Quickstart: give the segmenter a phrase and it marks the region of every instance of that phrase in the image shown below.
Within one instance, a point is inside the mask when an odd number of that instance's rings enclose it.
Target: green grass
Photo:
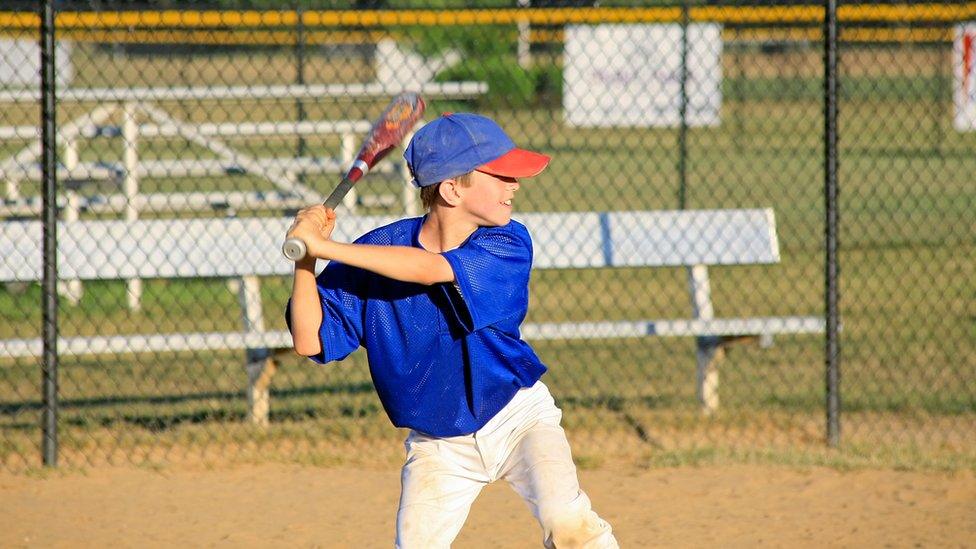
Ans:
[[[720,413],[703,418],[695,401],[694,343],[690,338],[538,343],[533,346],[551,369],[546,381],[559,401],[581,466],[597,467],[619,459],[651,466],[706,463],[722,460],[845,467],[976,468],[972,426],[976,417],[976,234],[972,211],[976,210],[976,133],[960,134],[950,128],[948,99],[933,92],[940,76],[915,77],[907,64],[904,75],[871,75],[853,70],[841,102],[840,223],[843,445],[834,451],[824,445],[824,344],[822,336],[781,336],[770,349],[736,345],[721,367]],[[114,462],[154,463],[179,460],[294,459],[329,465],[347,459],[395,463],[400,458],[397,440],[373,391],[362,351],[341,364],[321,368],[294,357],[285,359],[272,384],[272,426],[263,432],[246,424],[245,376],[240,352],[62,358],[60,367],[62,452],[69,466]],[[798,72],[795,77],[731,80],[719,128],[689,130],[686,186],[688,208],[774,208],[783,260],[777,265],[712,268],[710,272],[716,313],[721,316],[819,315],[824,307],[822,116],[814,79]],[[572,211],[676,208],[679,189],[677,129],[575,129],[564,126],[561,110],[491,111],[522,145],[550,152],[555,158],[547,172],[523,185],[516,202],[518,211]],[[234,330],[241,323],[235,297],[222,280],[146,281],[141,312],[128,311],[122,282],[88,282],[80,305],[61,304],[60,319],[63,335]],[[528,321],[561,321],[686,317],[690,314],[684,269],[590,269],[535,272]],[[116,71],[132,85],[210,82],[213,74],[228,74],[228,84],[241,77],[230,65],[247,65],[256,81],[275,80],[287,69],[274,54],[247,60],[223,52],[205,61],[138,58],[124,62],[82,50],[97,73],[83,73],[91,85],[107,85]],[[40,369],[35,360],[0,359],[0,463],[15,468],[35,466],[39,457]],[[0,289],[0,338],[40,336],[40,287]],[[181,117],[192,120],[285,119],[293,116],[294,103],[267,105],[201,103],[182,107]],[[270,189],[270,183],[250,176],[148,180],[141,185],[146,192]],[[279,329],[291,282],[275,277],[262,282],[267,326]],[[144,158],[210,158],[210,152],[176,139],[141,143]],[[311,117],[366,118],[375,115],[375,105],[322,101],[308,106]],[[288,155],[296,149],[295,140],[227,140],[256,156]],[[118,160],[120,144],[96,139],[82,147],[83,160]],[[356,69],[321,59],[322,77],[356,80]],[[397,184],[376,177],[359,185],[366,194],[394,192]],[[29,113],[12,110],[0,115],[0,123],[28,123]],[[336,150],[335,138],[309,140],[311,151]],[[739,53],[746,74],[767,58]],[[0,156],[17,152],[24,142],[0,143]],[[308,184],[326,190],[333,176],[315,176]],[[86,192],[114,192],[108,183],[87,187]],[[457,106],[434,101],[431,113]],[[65,106],[65,117],[78,116],[79,107]]]

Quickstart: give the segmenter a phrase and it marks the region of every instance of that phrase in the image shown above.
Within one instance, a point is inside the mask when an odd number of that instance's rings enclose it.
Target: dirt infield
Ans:
[[[37,475],[0,475],[0,547],[160,546],[309,547],[391,547],[394,517],[399,489],[397,471],[268,464],[221,468],[105,469]],[[976,539],[976,477],[970,472],[840,471],[822,468],[799,469],[769,466],[737,465],[646,470],[631,469],[619,474],[606,470],[581,471],[582,482],[599,513],[612,522],[622,547],[782,546],[971,547]],[[540,532],[525,506],[505,484],[491,485],[477,501],[455,548],[540,547]]]

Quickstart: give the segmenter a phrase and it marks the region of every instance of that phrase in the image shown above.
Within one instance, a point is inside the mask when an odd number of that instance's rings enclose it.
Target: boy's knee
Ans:
[[[594,512],[590,510],[582,510],[575,512],[563,512],[544,512],[539,516],[545,533],[544,545],[548,548],[565,549],[579,548],[584,549],[610,549],[617,548],[618,544],[612,534],[611,526]]]
[[[397,518],[396,539],[395,548],[400,549],[449,549],[454,537],[450,532],[454,529],[441,521],[435,520],[439,515],[438,511],[422,505],[414,505],[406,508],[401,508]]]

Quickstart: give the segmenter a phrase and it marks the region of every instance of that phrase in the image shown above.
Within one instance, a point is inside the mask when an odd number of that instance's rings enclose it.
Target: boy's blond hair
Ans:
[[[430,211],[433,204],[434,204],[439,193],[439,187],[442,183],[438,183],[420,188],[420,196],[423,207],[426,211]],[[462,186],[466,187],[470,186],[471,172],[453,178]]]

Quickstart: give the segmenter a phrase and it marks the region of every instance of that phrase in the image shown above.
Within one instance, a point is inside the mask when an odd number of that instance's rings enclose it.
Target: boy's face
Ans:
[[[513,197],[520,187],[518,180],[514,178],[493,175],[477,171],[471,173],[470,186],[464,189],[463,203],[465,208],[475,219],[479,226],[502,226],[508,224],[511,218]]]

